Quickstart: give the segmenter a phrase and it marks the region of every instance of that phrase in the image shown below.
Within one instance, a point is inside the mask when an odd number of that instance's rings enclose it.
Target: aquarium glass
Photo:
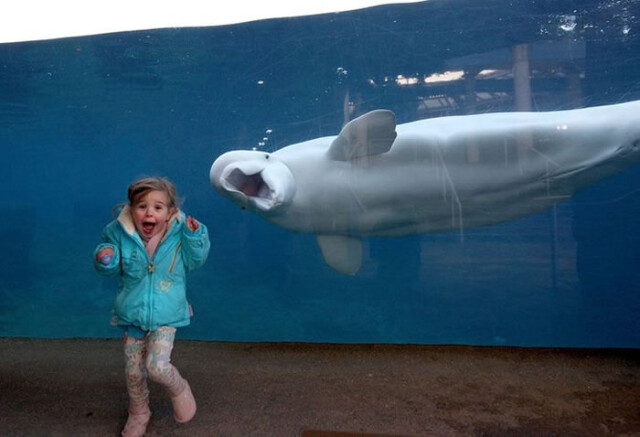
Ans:
[[[195,313],[190,326],[179,329],[178,338],[217,341],[501,345],[555,347],[640,347],[640,231],[640,167],[629,167],[533,215],[475,228],[464,226],[464,205],[451,204],[452,229],[422,234],[363,238],[363,261],[357,275],[341,275],[325,263],[314,234],[289,231],[244,210],[218,194],[208,181],[211,164],[224,152],[241,149],[274,152],[292,144],[338,134],[346,122],[377,108],[392,110],[399,124],[440,117],[495,113],[560,111],[640,100],[640,3],[634,0],[578,1],[435,0],[306,17],[274,19],[216,27],[158,29],[38,41],[0,44],[0,242],[0,337],[120,337],[120,331],[109,324],[118,280],[97,275],[92,254],[117,205],[126,200],[127,185],[139,176],[162,175],[176,182],[185,210],[209,227],[212,246],[206,265],[190,274],[188,294]],[[473,163],[477,151],[470,143],[466,159]]]

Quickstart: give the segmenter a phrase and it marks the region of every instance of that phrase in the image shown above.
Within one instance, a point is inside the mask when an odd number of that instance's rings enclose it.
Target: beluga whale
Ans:
[[[348,122],[337,135],[318,138],[284,147],[272,153],[254,150],[234,150],[222,154],[213,162],[210,172],[210,182],[218,193],[272,223],[290,231],[315,234],[325,262],[340,273],[356,274],[362,263],[362,239],[368,237],[393,237],[491,225],[537,213],[585,188],[640,161],[640,100],[626,103],[561,111],[493,113],[433,118],[396,125],[395,113],[384,109],[374,110]]]

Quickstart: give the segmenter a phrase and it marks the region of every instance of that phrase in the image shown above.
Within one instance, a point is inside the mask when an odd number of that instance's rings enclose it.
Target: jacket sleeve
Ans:
[[[201,222],[199,222],[200,226],[195,232],[191,231],[185,224],[182,230],[182,248],[183,258],[187,271],[193,270],[203,265],[207,258],[210,248],[210,242],[207,227]]]
[[[93,261],[94,267],[98,273],[107,276],[114,276],[120,273],[120,250],[119,245],[114,237],[112,229],[113,225],[108,225],[103,232],[102,243],[98,244],[93,253]],[[114,254],[108,264],[104,264],[97,260],[97,255],[99,251],[106,247],[112,247],[114,251]]]

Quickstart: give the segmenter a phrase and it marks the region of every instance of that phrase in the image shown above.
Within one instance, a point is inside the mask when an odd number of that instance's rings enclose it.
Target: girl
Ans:
[[[94,251],[94,266],[101,275],[120,275],[120,282],[114,308],[114,322],[124,329],[125,375],[130,402],[128,420],[122,432],[124,437],[143,436],[151,416],[147,376],[165,387],[171,398],[175,421],[185,423],[192,419],[196,411],[196,405],[190,386],[170,362],[176,328],[190,324],[191,311],[186,298],[186,273],[204,264],[210,248],[207,227],[178,209],[176,187],[165,178],[143,178],[132,183],[128,189],[128,203],[120,212],[116,220],[107,225],[103,233],[103,241]]]

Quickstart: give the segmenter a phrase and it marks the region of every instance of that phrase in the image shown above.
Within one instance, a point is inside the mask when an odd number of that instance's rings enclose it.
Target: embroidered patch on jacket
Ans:
[[[173,280],[169,279],[165,279],[158,281],[156,284],[156,289],[160,292],[169,292],[172,287],[173,283]]]

